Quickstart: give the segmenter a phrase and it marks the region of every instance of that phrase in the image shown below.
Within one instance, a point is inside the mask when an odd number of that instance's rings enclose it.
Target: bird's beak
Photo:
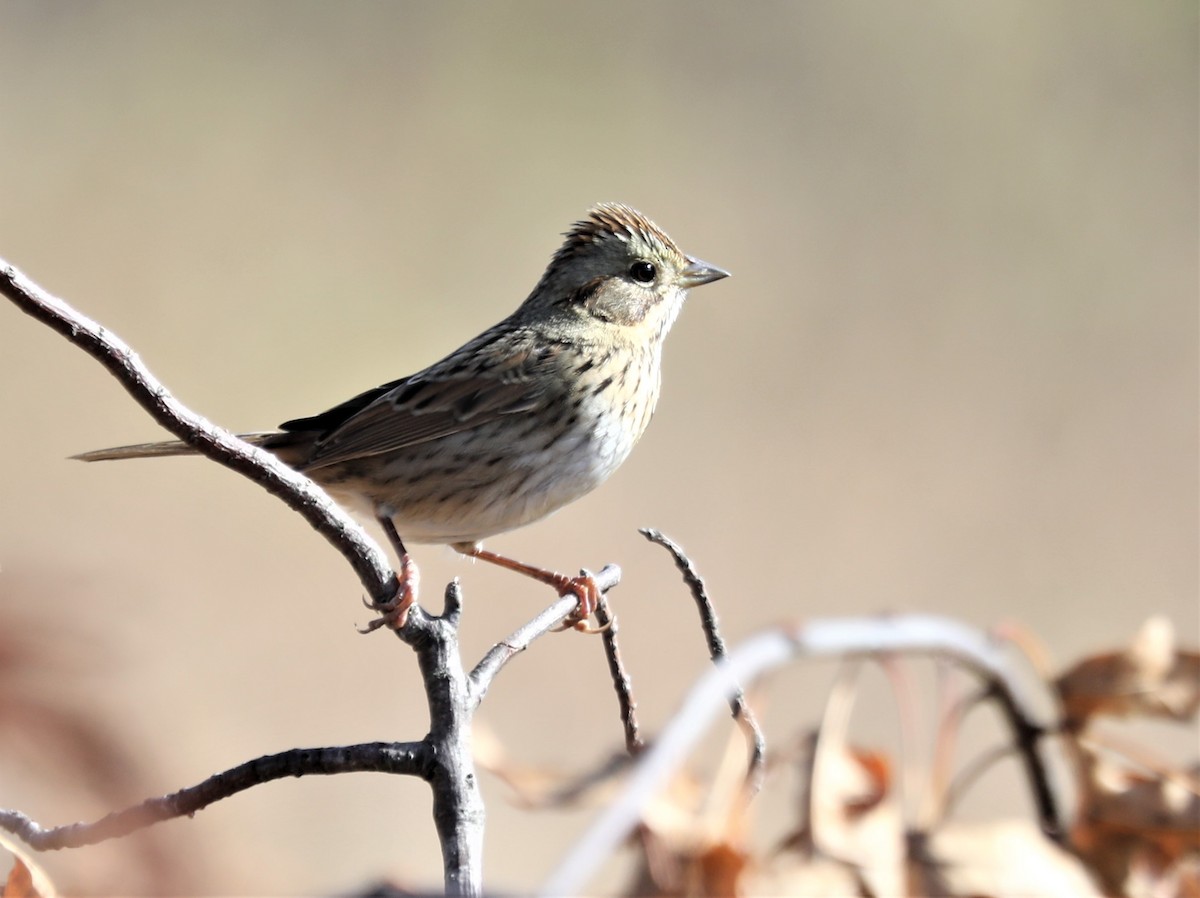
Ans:
[[[729,276],[729,272],[697,259],[689,258],[688,263],[679,273],[677,281],[679,285],[686,289],[710,283]]]

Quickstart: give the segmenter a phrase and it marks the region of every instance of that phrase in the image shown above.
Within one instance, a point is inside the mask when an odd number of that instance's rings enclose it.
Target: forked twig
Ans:
[[[577,600],[572,596],[558,600],[485,657],[470,676],[483,672],[481,692],[474,688],[459,659],[456,630],[462,607],[462,594],[457,580],[447,585],[444,614],[435,617],[414,605],[407,626],[395,632],[414,649],[422,670],[431,720],[430,733],[421,741],[397,743],[378,742],[358,745],[289,750],[240,764],[190,787],[109,814],[96,821],[45,827],[20,811],[0,809],[0,829],[8,831],[38,851],[80,847],[120,837],[161,822],[193,814],[218,801],[261,784],[281,778],[361,772],[376,772],[416,776],[430,783],[434,801],[434,818],[442,844],[447,890],[450,894],[470,894],[480,891],[483,807],[471,752],[471,717],[492,677],[509,660],[539,636],[551,631],[575,610]],[[603,591],[619,583],[620,569],[610,564],[596,578]]]
[[[414,649],[422,673],[431,719],[430,733],[421,742],[295,750],[247,762],[189,788],[119,811],[93,823],[44,828],[19,811],[0,811],[0,825],[37,848],[59,848],[102,841],[180,815],[191,814],[213,802],[264,781],[281,777],[372,770],[421,776],[431,784],[434,820],[441,842],[446,891],[452,894],[479,894],[482,890],[483,806],[474,769],[470,738],[472,714],[499,668],[538,637],[563,621],[575,608],[576,598],[561,599],[490,652],[469,676],[461,664],[457,629],[462,600],[457,580],[447,586],[444,614],[432,617],[415,603],[409,612],[407,626],[396,629],[397,635]],[[124,341],[32,282],[13,266],[0,258],[0,291],[22,309],[98,359],[156,421],[203,455],[261,485],[305,517],[351,564],[375,606],[386,610],[399,585],[385,555],[366,533],[311,480],[182,405],[149,371]],[[603,589],[616,586],[621,572],[612,566],[599,574]]]

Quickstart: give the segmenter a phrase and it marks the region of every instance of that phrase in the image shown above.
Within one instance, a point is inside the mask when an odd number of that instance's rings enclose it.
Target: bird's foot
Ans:
[[[563,622],[557,629],[562,630],[572,629],[590,635],[599,635],[608,630],[611,624],[596,627],[589,624],[588,620],[598,607],[602,596],[600,589],[592,574],[583,570],[579,576],[571,578],[561,575],[556,575],[560,580],[554,584],[562,597],[574,594],[578,601],[577,607]]]
[[[369,609],[380,615],[360,631],[364,633],[372,632],[385,626],[393,630],[400,630],[406,626],[410,610],[417,600],[419,580],[419,570],[406,551],[400,557],[396,580],[396,591],[392,598],[383,602],[363,602]]]
[[[574,629],[582,633],[597,634],[605,632],[609,626],[593,627],[586,622],[599,605],[602,593],[592,574],[583,570],[578,577],[569,577],[560,573],[533,566],[487,550],[474,543],[460,543],[452,546],[463,555],[485,561],[531,578],[555,588],[560,596],[574,595],[578,600],[578,606],[564,621],[558,630]]]

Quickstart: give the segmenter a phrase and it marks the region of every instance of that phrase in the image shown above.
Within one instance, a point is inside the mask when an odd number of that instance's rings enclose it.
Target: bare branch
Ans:
[[[486,657],[470,680],[462,669],[457,632],[462,596],[456,581],[447,586],[445,612],[436,618],[414,605],[397,635],[416,651],[430,708],[431,732],[422,742],[372,748],[364,755],[360,749],[325,749],[284,753],[244,764],[193,787],[110,815],[95,823],[45,829],[19,812],[0,812],[0,823],[39,849],[81,845],[119,836],[158,821],[193,812],[232,793],[275,777],[374,769],[418,774],[432,785],[434,818],[442,848],[446,890],[452,894],[479,894],[482,889],[483,806],[476,779],[470,743],[472,713],[497,670],[541,633],[562,622],[575,608],[575,596],[559,601]],[[399,584],[383,553],[354,521],[307,478],[279,462],[274,456],[241,440],[186,408],[169,393],[122,340],[37,286],[14,267],[0,259],[0,291],[25,312],[43,322],[100,361],[154,419],[201,454],[240,473],[273,493],[306,518],[350,563],[366,589],[373,607],[387,615],[391,600],[398,597]],[[599,578],[609,589],[619,581],[619,568],[603,570]]]
[[[560,599],[513,633],[490,649],[470,673],[469,677],[472,693],[472,708],[478,705],[486,694],[495,675],[513,658],[525,650],[534,640],[562,624],[578,605],[578,598],[572,594]],[[620,583],[621,571],[618,566],[609,564],[594,576],[602,596]]]
[[[624,791],[612,802],[568,853],[539,892],[543,895],[581,894],[589,877],[635,827],[649,801],[672,775],[723,704],[740,688],[739,683],[749,681],[797,657],[873,657],[885,654],[908,653],[941,656],[965,667],[986,682],[990,697],[1000,704],[1026,771],[1043,831],[1058,842],[1063,839],[1063,822],[1050,785],[1046,762],[1040,754],[1040,740],[1048,731],[1035,721],[1032,706],[999,643],[987,634],[948,618],[929,615],[905,615],[872,619],[852,618],[818,620],[794,627],[779,627],[752,638],[716,663],[690,690],[679,713],[671,720],[657,740],[638,759]]]
[[[665,548],[672,556],[696,604],[708,645],[710,658],[715,662],[724,657],[727,652],[724,641],[719,632],[719,623],[715,609],[702,578],[689,558],[679,545],[656,529],[644,528],[638,531],[649,540]],[[739,689],[730,696],[730,705],[733,716],[742,728],[750,745],[750,755],[747,766],[746,781],[751,794],[758,793],[765,775],[766,749],[765,736],[752,710],[747,703],[743,690]]]
[[[258,758],[212,776],[198,784],[107,815],[97,821],[44,828],[24,814],[10,810],[0,810],[0,827],[18,837],[35,850],[54,850],[84,846],[120,837],[163,821],[193,814],[213,803],[260,784],[281,778],[359,772],[377,772],[412,775],[428,780],[431,755],[426,743],[388,743],[378,742],[349,746],[291,750]]]
[[[269,453],[247,443],[185,407],[150,372],[125,342],[102,326],[77,312],[62,300],[45,291],[8,262],[0,258],[0,290],[23,311],[46,324],[102,363],[136,400],[163,427],[207,457],[261,485],[299,513],[347,559],[369,595],[378,603],[385,603],[396,594],[397,582],[385,555],[358,524],[307,477],[292,470]]]

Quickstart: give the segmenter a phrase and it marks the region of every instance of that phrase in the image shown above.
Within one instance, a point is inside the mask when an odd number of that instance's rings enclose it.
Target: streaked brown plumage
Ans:
[[[277,432],[245,435],[319,483],[341,504],[381,521],[400,556],[405,581],[416,576],[401,539],[450,544],[461,552],[511,567],[579,595],[584,615],[594,602],[594,586],[529,567],[480,550],[480,540],[540,519],[593,490],[623,462],[647,426],[659,395],[662,345],[689,289],[727,276],[724,271],[686,256],[656,224],[624,204],[599,204],[571,229],[532,293],[512,315],[425,370],[365,392],[321,414],[285,422]],[[187,445],[172,441],[102,450],[78,456],[87,461],[190,453]],[[394,622],[400,627],[415,590],[402,582]]]

